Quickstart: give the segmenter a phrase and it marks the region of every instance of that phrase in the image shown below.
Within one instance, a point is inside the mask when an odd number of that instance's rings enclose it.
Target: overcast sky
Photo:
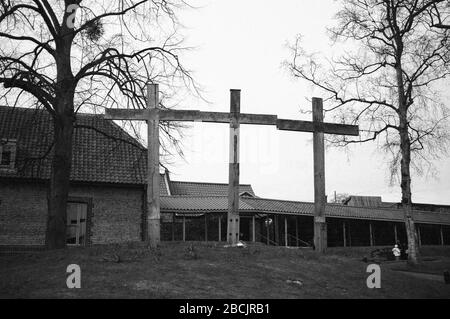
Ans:
[[[196,3],[202,5],[201,9],[183,11],[179,17],[186,28],[187,44],[197,48],[184,56],[184,63],[194,71],[194,76],[204,89],[204,97],[212,103],[208,104],[200,100],[189,101],[184,108],[229,112],[229,89],[241,89],[241,113],[277,114],[280,118],[302,119],[311,120],[310,115],[300,114],[299,110],[312,108],[306,98],[321,95],[307,84],[294,80],[282,66],[282,62],[290,57],[290,52],[285,45],[299,33],[303,34],[305,46],[311,51],[333,50],[326,35],[326,27],[333,24],[333,17],[338,4],[331,0],[310,1],[284,0],[279,2],[256,0],[205,0]],[[276,131],[274,127],[241,126],[241,183],[252,184],[257,195],[262,197],[303,201],[313,201],[312,134],[306,133]],[[382,196],[384,201],[400,201],[400,188],[397,184],[390,188],[387,166],[388,158],[376,150],[376,143],[352,146],[348,151],[329,148],[326,153],[326,190],[328,197],[333,196],[334,191],[356,195]],[[227,125],[215,124],[195,124],[184,140],[185,159],[176,158],[171,168],[173,180],[202,181],[228,183],[228,157],[229,129]],[[450,159],[446,159],[436,162],[437,176],[413,177],[413,201],[446,204],[450,204]]]

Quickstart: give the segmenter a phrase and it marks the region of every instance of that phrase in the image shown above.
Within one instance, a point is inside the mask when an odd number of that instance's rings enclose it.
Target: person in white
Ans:
[[[392,250],[394,256],[396,260],[400,260],[401,253],[400,248],[399,250],[397,243]]]

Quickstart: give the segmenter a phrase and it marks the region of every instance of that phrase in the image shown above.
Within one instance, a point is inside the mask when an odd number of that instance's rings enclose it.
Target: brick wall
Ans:
[[[91,244],[115,243],[141,240],[142,211],[143,189],[139,188],[100,186],[72,186],[69,196],[92,199],[92,211],[90,221],[90,240]],[[47,189],[44,184],[32,182],[23,183],[1,181],[0,186],[0,246],[25,246],[44,245],[47,210]]]
[[[35,246],[44,245],[45,241],[45,237],[47,197],[47,189],[43,183],[32,183],[0,182],[0,245],[12,245]]]
[[[81,187],[72,187],[70,193],[71,196],[92,198],[91,236],[90,241],[94,244],[115,243],[141,240],[142,210],[143,188],[102,187],[98,186]]]

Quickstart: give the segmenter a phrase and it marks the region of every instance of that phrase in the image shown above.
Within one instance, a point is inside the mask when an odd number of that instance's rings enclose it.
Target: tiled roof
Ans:
[[[145,148],[112,121],[106,120],[100,115],[86,114],[77,114],[76,125],[81,126],[74,129],[71,181],[142,185],[146,183],[146,173],[147,153]],[[0,106],[0,139],[17,139],[16,171],[12,173],[0,170],[0,177],[30,178],[37,179],[50,179],[52,152],[46,155],[51,148],[53,140],[53,127],[51,117],[45,110],[41,110]],[[161,195],[167,194],[165,183],[161,177]]]
[[[219,210],[227,211],[228,203],[228,198],[224,196],[195,196],[191,197],[181,196],[161,196],[161,201],[160,203],[162,211],[185,212],[197,213],[200,212],[214,212]],[[239,206],[240,210],[245,211],[250,211],[254,208],[245,202],[241,200],[239,202]]]
[[[191,214],[201,212],[205,213],[222,212],[227,212],[228,208],[228,198],[223,196],[203,197],[191,197],[187,196],[175,197],[167,197],[163,196],[161,199],[161,211],[166,212]],[[240,197],[240,211],[244,213],[263,213],[314,216],[314,203],[276,200],[257,198],[252,198]],[[403,213],[401,209],[393,209],[362,207],[358,207],[342,205],[328,204],[325,209],[326,216],[330,217],[356,219],[376,220],[383,221],[403,222]],[[417,223],[450,225],[450,215],[445,213],[414,211],[414,218]]]
[[[187,182],[175,181],[171,181],[170,185],[171,189],[172,195],[193,196],[228,196],[228,184],[208,183]],[[255,194],[251,186],[252,185],[240,185],[240,193],[247,192],[253,196],[255,196]]]

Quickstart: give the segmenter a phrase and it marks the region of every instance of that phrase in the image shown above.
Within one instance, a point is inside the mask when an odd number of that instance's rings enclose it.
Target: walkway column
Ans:
[[[255,242],[256,242],[256,227],[255,222],[256,224],[256,219],[254,215],[253,214],[252,221],[252,241]]]
[[[344,247],[347,247],[346,234],[346,224],[344,220],[343,223],[343,243]]]
[[[185,216],[183,216],[182,233],[183,231],[183,242],[187,241],[186,240],[186,225]]]
[[[421,235],[420,226],[416,224],[417,229],[417,233],[418,237],[419,246],[422,246]]]
[[[445,245],[444,240],[443,230],[443,226],[441,224],[440,228],[440,232],[441,244],[443,246]]]
[[[174,212],[172,215],[172,241],[175,241],[175,235],[176,215]]]
[[[285,216],[285,247],[288,247],[288,229],[287,216]]]
[[[222,241],[222,237],[221,228],[222,228],[221,223],[222,216],[219,216],[218,221],[218,235],[219,239],[217,240],[220,242]]]
[[[397,226],[398,225],[394,224],[394,231],[395,241],[395,245],[398,241],[398,239]]]
[[[370,242],[370,246],[374,246],[373,233],[372,224],[373,223],[369,222],[369,228]]]
[[[274,237],[275,235],[274,241],[275,241],[277,246],[281,245],[280,244],[280,237],[279,230],[278,215],[274,215]]]
[[[205,228],[204,226],[205,232],[205,242],[209,241],[208,240],[208,228],[207,219],[207,215],[205,212],[204,224],[205,222]]]
[[[299,238],[298,223],[298,218],[299,217],[295,216],[295,220],[296,232],[296,246],[299,247]]]

